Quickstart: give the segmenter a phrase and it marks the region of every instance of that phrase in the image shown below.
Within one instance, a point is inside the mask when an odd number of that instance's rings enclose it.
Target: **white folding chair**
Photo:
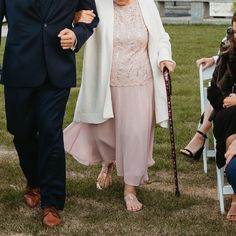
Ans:
[[[224,196],[226,195],[230,195],[234,194],[234,192],[230,184],[225,185],[224,171],[224,167],[223,166],[220,170],[216,165],[217,181],[217,187],[218,197],[220,204],[220,210],[221,214],[223,214],[225,213],[224,200]]]
[[[212,79],[212,75],[214,71],[215,67],[215,65],[211,66],[211,67],[204,70],[203,69],[202,65],[201,64],[199,70],[200,88],[201,107],[201,113],[202,115],[205,111],[207,106],[208,101],[207,98],[207,88],[209,85],[210,80]],[[208,169],[208,158],[211,157],[215,157],[215,149],[209,149],[209,137],[205,142],[205,146],[203,152],[203,162],[204,172],[207,173]]]
[[[204,70],[203,70],[201,65],[199,71],[200,82],[200,86],[201,106],[201,113],[202,115],[205,111],[207,103],[207,88],[210,84],[208,83],[211,79],[215,68],[215,65],[211,66],[211,67]],[[225,213],[224,200],[224,196],[226,195],[230,195],[234,194],[232,187],[228,184],[229,185],[225,185],[224,171],[224,167],[220,169],[216,166],[217,182],[217,191],[218,197],[220,204],[220,211],[223,215]],[[205,143],[205,147],[203,151],[203,158],[204,172],[207,173],[208,169],[207,163],[209,157],[215,157],[216,153],[216,143],[214,138],[213,136],[214,144],[214,149],[209,150],[209,139],[207,139]]]

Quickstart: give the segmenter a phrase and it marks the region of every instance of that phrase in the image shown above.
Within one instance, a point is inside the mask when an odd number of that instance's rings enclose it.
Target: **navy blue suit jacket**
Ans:
[[[85,10],[92,9],[97,16],[96,5],[94,0],[49,0],[51,4],[44,17],[41,14],[38,0],[0,0],[0,30],[2,27],[2,22],[4,15],[8,23],[8,33],[4,55],[3,68],[1,82],[4,86],[19,87],[37,87],[43,84],[46,78],[56,87],[61,88],[68,88],[76,85],[76,74],[75,53],[71,50],[63,50],[60,45],[60,40],[58,37],[59,32],[65,28],[73,29],[77,37],[77,46],[75,51],[79,50],[85,42],[92,34],[99,21],[98,17],[90,24],[79,23],[72,27],[72,22],[76,11],[81,10]]]

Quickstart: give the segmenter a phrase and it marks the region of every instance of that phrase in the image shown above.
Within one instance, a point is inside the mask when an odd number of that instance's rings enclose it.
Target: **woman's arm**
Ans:
[[[158,64],[161,71],[163,71],[164,67],[167,67],[169,71],[169,72],[173,72],[176,66],[176,64],[174,60],[172,60],[172,54],[170,40],[169,34],[166,32],[163,26],[161,18],[158,10],[155,4],[152,0],[150,6],[153,5],[153,8],[150,8],[150,11],[153,11],[153,15],[156,22],[158,26],[159,35],[158,42],[157,41],[159,48],[158,52]]]
[[[92,10],[95,15],[96,15],[92,22],[93,23],[87,24],[80,22],[74,25],[74,28],[71,30],[73,30],[75,34],[77,39],[77,43],[75,49],[75,51],[79,51],[79,50],[82,46],[88,39],[93,33],[94,28],[96,28],[99,21],[99,20],[96,7],[95,0],[81,0],[78,5],[77,7],[77,11],[84,10]]]
[[[73,22],[74,24],[81,23],[89,24],[93,22],[93,21],[96,16],[93,12],[93,10],[79,10],[81,11],[76,12]]]

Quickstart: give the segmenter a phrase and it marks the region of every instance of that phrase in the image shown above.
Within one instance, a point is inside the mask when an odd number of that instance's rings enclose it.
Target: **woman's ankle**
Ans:
[[[127,194],[131,194],[130,193],[135,195],[136,197],[136,186],[133,186],[126,184],[125,183],[124,192],[125,197]]]

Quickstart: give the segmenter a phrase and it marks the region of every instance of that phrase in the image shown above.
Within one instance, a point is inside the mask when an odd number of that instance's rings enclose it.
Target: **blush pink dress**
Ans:
[[[115,117],[101,124],[71,123],[64,131],[64,136],[65,150],[69,153],[79,162],[85,165],[89,165],[101,162],[108,164],[116,160],[117,176],[123,176],[126,184],[134,186],[140,185],[141,181],[148,180],[147,172],[149,167],[155,163],[152,157],[153,149],[155,120],[154,113],[154,91],[152,71],[148,54],[148,31],[145,25],[139,5],[137,0],[133,3],[126,6],[119,6],[114,3],[114,43],[112,68],[110,82],[112,98],[112,104]]]

